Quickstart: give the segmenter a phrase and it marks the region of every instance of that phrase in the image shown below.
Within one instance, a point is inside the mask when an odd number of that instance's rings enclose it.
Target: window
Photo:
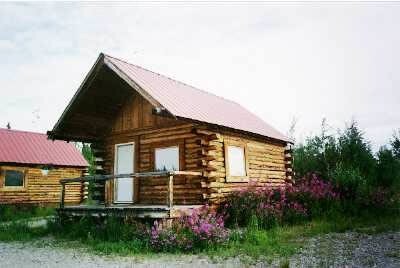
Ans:
[[[4,183],[4,187],[24,187],[24,172],[20,171],[12,170],[5,170]]]
[[[155,170],[158,171],[164,171],[179,170],[179,148],[178,146],[174,146],[172,147],[160,148],[156,148],[155,151]]]
[[[247,175],[246,173],[245,154],[244,147],[235,146],[229,145],[227,150],[228,156],[228,164],[229,176],[238,176],[243,177]]]
[[[248,175],[248,167],[247,146],[246,142],[239,140],[235,140],[225,139],[224,143],[225,153],[226,180],[228,182],[248,182],[249,178]]]

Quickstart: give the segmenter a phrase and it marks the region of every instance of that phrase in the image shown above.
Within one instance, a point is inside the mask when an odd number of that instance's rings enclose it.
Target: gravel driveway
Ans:
[[[226,260],[216,263],[205,257],[195,256],[163,256],[155,258],[115,257],[108,257],[91,254],[80,249],[64,248],[51,246],[51,240],[47,244],[41,243],[6,243],[0,242],[0,267],[18,267],[22,268],[49,267],[66,267],[76,268],[83,267],[87,268],[96,267],[200,267],[239,267],[248,266],[235,259]],[[301,251],[289,259],[289,267],[400,267],[400,232],[395,232],[372,235],[350,232],[337,234],[330,234],[309,239]],[[259,263],[254,266],[263,267],[268,267],[272,265]],[[282,262],[277,260],[272,266],[279,267]]]
[[[234,259],[228,260],[222,263],[215,263],[206,257],[192,256],[163,256],[155,258],[148,257],[144,258],[126,257],[115,257],[101,256],[89,253],[81,249],[76,249],[56,247],[50,245],[42,247],[36,246],[40,243],[6,243],[0,242],[0,268],[11,268],[15,267],[22,268],[36,268],[55,267],[70,268],[119,267],[196,267],[243,267],[239,260]]]
[[[295,255],[290,258],[290,267],[381,267],[383,268],[400,267],[400,232],[393,232],[371,235],[361,233],[349,232],[344,233],[333,233],[309,239],[305,246],[300,253]]]

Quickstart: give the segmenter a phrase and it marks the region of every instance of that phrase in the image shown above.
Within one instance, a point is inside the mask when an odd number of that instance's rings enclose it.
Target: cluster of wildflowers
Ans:
[[[317,176],[313,174],[295,182],[281,187],[276,187],[264,186],[254,181],[250,182],[247,186],[232,194],[225,204],[223,208],[228,216],[231,224],[242,225],[248,224],[248,220],[253,216],[257,217],[265,227],[269,227],[274,224],[286,222],[301,219],[308,215],[308,210],[317,203],[325,202],[327,200],[335,200],[339,198],[339,194],[335,190],[332,184],[321,179]]]
[[[177,249],[179,241],[177,238],[177,230],[171,226],[168,226],[167,222],[163,221],[157,222],[159,221],[155,221],[153,226],[151,227],[150,234],[150,244],[152,248],[158,251],[163,251],[161,250],[170,251],[176,249]]]
[[[229,234],[228,230],[224,225],[224,217],[206,205],[197,209],[194,209],[190,215],[183,216],[178,220],[168,224],[164,221],[159,222],[155,222],[150,231],[150,244],[154,250],[173,251],[179,249],[189,250],[195,247],[198,248],[207,245],[212,245],[226,242],[229,238]]]
[[[292,190],[300,194],[309,194],[310,198],[318,200],[323,199],[339,199],[339,193],[335,189],[331,182],[323,180],[315,174],[311,174],[307,176],[296,181],[296,183],[292,186]]]
[[[208,205],[206,205],[194,210],[189,216],[185,216],[180,219],[181,225],[189,229],[193,233],[196,240],[203,241],[207,241],[207,243],[221,243],[225,242],[229,238],[229,234],[228,230],[224,227],[224,217],[222,214],[218,214],[215,210],[211,209]]]

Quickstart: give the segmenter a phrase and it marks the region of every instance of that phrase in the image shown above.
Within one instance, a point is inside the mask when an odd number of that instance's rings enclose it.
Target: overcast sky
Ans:
[[[52,128],[101,51],[238,102],[286,134],[293,118],[297,118],[296,135],[298,141],[312,133],[318,132],[322,118],[326,117],[333,129],[342,127],[353,118],[357,120],[375,148],[382,144],[387,143],[394,129],[400,128],[400,3],[341,3],[319,4],[315,3],[255,4],[161,4],[76,4],[68,3],[50,4],[20,4],[0,3],[0,127],[5,127],[10,120],[12,128],[44,132]]]

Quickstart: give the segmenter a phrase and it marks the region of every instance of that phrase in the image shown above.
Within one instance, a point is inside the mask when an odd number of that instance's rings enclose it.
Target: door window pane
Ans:
[[[164,148],[159,148],[155,149],[155,167],[156,171],[166,171],[179,170],[179,148],[176,146],[172,147]]]
[[[228,146],[228,155],[229,175],[232,176],[246,176],[245,158],[244,149],[243,147],[233,146]]]
[[[23,187],[24,185],[24,173],[20,171],[10,170],[6,170],[5,173],[5,181],[4,186],[7,187]]]
[[[134,144],[125,144],[123,145],[117,145],[116,150],[116,157],[115,174],[127,174],[134,173]],[[133,178],[129,177],[124,177],[122,178],[118,178],[114,181],[116,182],[115,187],[116,194],[115,198],[115,202],[127,203],[131,203],[133,200],[134,191],[134,187]]]

